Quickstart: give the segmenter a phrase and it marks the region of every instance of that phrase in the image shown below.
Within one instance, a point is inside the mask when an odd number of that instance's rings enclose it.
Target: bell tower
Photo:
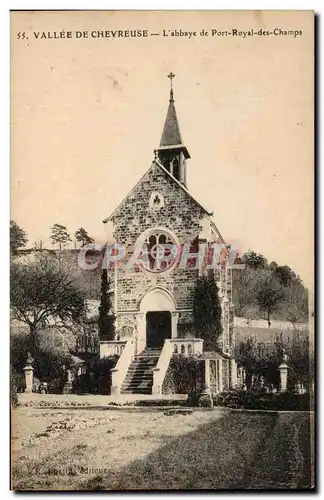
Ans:
[[[175,76],[171,71],[168,77],[170,80],[170,91],[169,104],[166,117],[160,144],[156,151],[159,160],[166,169],[180,182],[187,188],[187,182],[186,161],[191,157],[185,145],[183,144],[180,132],[174,101],[174,94],[172,81]]]

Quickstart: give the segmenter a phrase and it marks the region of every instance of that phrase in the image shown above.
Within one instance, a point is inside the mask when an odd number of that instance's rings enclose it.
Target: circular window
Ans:
[[[141,237],[142,249],[145,259],[142,259],[144,269],[153,273],[162,273],[172,268],[177,261],[180,253],[179,250],[179,243],[175,236],[165,229],[153,229],[145,232]]]

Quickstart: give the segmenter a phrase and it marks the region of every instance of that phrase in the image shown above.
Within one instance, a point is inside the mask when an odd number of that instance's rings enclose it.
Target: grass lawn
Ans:
[[[147,411],[143,412],[116,410],[68,409],[38,409],[30,407],[19,407],[12,412],[12,487],[17,490],[35,490],[158,489],[291,488],[309,488],[311,484],[310,459],[310,416],[305,413],[263,413],[231,411],[216,408],[211,411],[198,410],[186,415],[179,414],[167,415],[162,412]]]

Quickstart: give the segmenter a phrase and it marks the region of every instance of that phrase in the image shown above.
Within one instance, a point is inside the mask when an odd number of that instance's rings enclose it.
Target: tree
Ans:
[[[271,325],[270,316],[275,310],[278,305],[283,301],[284,297],[284,291],[282,286],[279,281],[270,269],[261,269],[256,274],[256,281],[255,285],[256,289],[256,302],[260,309],[262,311],[266,312],[269,328]]]
[[[33,359],[34,376],[43,381],[49,381],[54,378],[64,377],[64,367],[69,367],[72,362],[71,355],[63,352],[57,352],[47,349],[45,349],[41,346],[33,344],[29,336],[17,335],[12,335],[10,341],[11,367],[16,374],[23,374],[23,369],[26,364],[26,360],[28,351],[32,355]]]
[[[290,286],[285,289],[285,299],[283,303],[283,315],[286,320],[291,322],[294,329],[297,323],[304,322],[308,320],[308,292],[301,283],[297,282],[293,282]]]
[[[111,312],[111,299],[109,291],[109,285],[108,274],[107,269],[103,269],[101,277],[101,293],[99,311],[98,327],[100,340],[113,340],[115,336],[115,316]]]
[[[283,266],[278,266],[275,271],[275,273],[281,284],[286,287],[291,285],[294,282],[299,281],[296,275],[289,266],[285,265]]]
[[[255,269],[260,269],[266,268],[267,264],[267,260],[262,254],[258,254],[251,250],[247,250],[249,251],[245,253],[242,258],[243,262],[249,267]]]
[[[232,291],[233,295],[233,303],[235,306],[235,314],[238,316],[243,316],[251,318],[252,310],[255,317],[257,307],[256,307],[255,303],[255,278],[255,270],[248,267],[246,267],[242,269],[233,270],[233,287]],[[248,311],[249,315],[247,316]]]
[[[62,246],[63,248],[71,239],[66,227],[57,223],[52,226],[51,231],[51,240],[53,244],[58,244],[59,246],[59,250],[62,250]]]
[[[13,262],[11,266],[11,283],[10,296],[12,317],[22,322],[28,326],[32,345],[37,345],[38,336],[42,329],[48,326],[52,326],[73,330],[73,326],[81,324],[85,314],[85,305],[83,292],[67,272],[60,268],[57,261],[46,256],[38,256],[34,261],[23,264]]]
[[[288,357],[288,362],[289,370],[288,383],[291,388],[298,382],[302,383],[307,387],[309,387],[314,376],[313,369],[313,353],[309,341],[308,331],[300,331],[298,335],[294,334],[290,337],[288,336],[283,337],[281,332],[271,343],[263,344],[250,338],[241,341],[235,348],[235,358],[239,366],[245,367],[246,373],[246,382],[248,390],[251,384],[253,375],[258,378],[262,376],[266,382],[279,387],[280,379],[278,368],[282,361],[284,350]]]
[[[82,246],[89,244],[94,242],[94,239],[89,236],[86,230],[82,227],[80,227],[75,233],[75,237],[78,242],[82,244]]]
[[[10,223],[10,252],[14,255],[16,255],[19,249],[26,246],[28,240],[26,232],[21,228],[18,225],[15,221],[11,220]]]
[[[204,276],[198,278],[194,291],[193,312],[194,326],[198,336],[204,339],[206,349],[212,349],[217,347],[217,339],[220,335],[222,331],[222,326],[221,322],[222,312],[218,292],[218,288],[215,282],[214,277],[210,275],[209,277]]]

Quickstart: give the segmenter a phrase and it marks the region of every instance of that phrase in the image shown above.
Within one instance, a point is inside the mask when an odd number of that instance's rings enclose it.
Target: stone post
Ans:
[[[177,338],[178,336],[177,328],[178,326],[178,319],[179,313],[174,311],[172,311],[171,314],[171,338]]]
[[[144,312],[140,312],[138,313],[137,314],[137,331],[136,336],[137,334],[135,350],[137,354],[143,351],[146,347],[146,315]]]
[[[205,359],[205,383],[204,392],[210,392],[210,359]]]
[[[286,362],[284,360],[279,367],[280,377],[280,392],[285,392],[287,389],[288,368],[288,366]]]
[[[231,359],[230,361],[231,367],[231,375],[230,386],[233,390],[238,385],[237,374],[237,365],[235,359]]]
[[[219,359],[219,388],[219,392],[222,392],[223,390],[223,368],[222,363],[223,365],[223,360],[221,359]]]
[[[67,369],[66,372],[66,381],[63,389],[63,393],[67,394],[71,394],[72,392],[72,374],[70,369]]]
[[[280,392],[285,392],[287,389],[288,368],[288,363],[287,365],[288,357],[284,349],[283,352],[282,362],[279,367],[280,377]]]
[[[24,368],[25,376],[26,389],[25,390],[26,393],[31,393],[33,388],[33,373],[34,369],[30,363],[29,365],[27,360],[27,364]]]

